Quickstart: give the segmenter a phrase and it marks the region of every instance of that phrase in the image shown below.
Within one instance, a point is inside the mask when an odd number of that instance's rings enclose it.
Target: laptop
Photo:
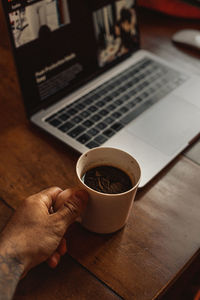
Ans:
[[[176,67],[149,52],[139,49],[139,32],[137,16],[137,6],[134,0],[8,0],[3,2],[20,83],[27,115],[31,122],[76,150],[82,153],[94,147],[116,147],[126,151],[135,157],[141,165],[142,175],[140,187],[143,187],[199,135],[200,123],[200,78]]]

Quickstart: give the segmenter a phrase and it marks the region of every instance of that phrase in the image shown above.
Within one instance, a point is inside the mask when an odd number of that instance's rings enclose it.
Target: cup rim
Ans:
[[[97,147],[90,149],[82,154],[79,158],[76,164],[76,174],[79,180],[85,187],[91,191],[96,193],[102,196],[102,195],[110,197],[124,195],[131,192],[132,191],[139,186],[139,185],[141,178],[141,168],[137,160],[131,155],[127,152],[123,150],[117,148],[111,147]],[[130,189],[124,192],[120,193],[111,194],[105,193],[100,192],[91,188],[84,183],[81,179],[77,169],[78,169],[78,165],[83,156],[89,152],[92,152],[97,150],[99,149],[103,149],[101,150],[108,149],[114,150],[120,152],[121,152],[127,155],[136,162],[137,166],[139,170],[139,178],[136,184]]]

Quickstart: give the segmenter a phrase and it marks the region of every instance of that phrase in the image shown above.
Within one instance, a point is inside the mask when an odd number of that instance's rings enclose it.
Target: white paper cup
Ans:
[[[81,189],[85,189],[89,194],[89,199],[87,207],[81,221],[82,226],[93,232],[100,233],[112,233],[122,228],[126,223],[134,200],[141,176],[141,172],[139,164],[131,155],[121,150],[114,148],[99,147],[92,149],[81,155],[76,166],[76,171]],[[82,180],[83,175],[90,169],[102,165],[112,166],[120,169],[126,173],[131,179],[133,186],[130,190],[119,194],[105,194],[92,189],[85,184]]]

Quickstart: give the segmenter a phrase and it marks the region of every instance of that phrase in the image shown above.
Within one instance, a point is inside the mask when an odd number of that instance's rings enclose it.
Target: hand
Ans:
[[[16,257],[20,261],[23,266],[25,273],[33,267],[42,262],[48,260],[48,264],[52,267],[55,267],[58,263],[61,255],[66,254],[66,242],[63,237],[69,225],[75,221],[77,217],[79,217],[86,207],[88,196],[85,191],[77,191],[70,189],[63,191],[59,188],[53,187],[25,199],[14,214],[1,235],[1,253],[2,251],[2,247],[6,249],[6,253]]]

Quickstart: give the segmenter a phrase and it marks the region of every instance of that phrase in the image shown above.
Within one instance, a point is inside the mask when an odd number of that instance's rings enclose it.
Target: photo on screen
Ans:
[[[134,49],[137,42],[136,16],[134,6],[136,1],[132,0],[117,0],[112,4],[105,6],[98,10],[93,13],[93,18],[95,34],[97,42],[98,50],[98,61],[100,68],[107,64],[113,61],[117,58],[123,55],[128,53]]]
[[[62,26],[70,23],[70,17],[68,7],[67,0],[42,0],[26,6],[19,9],[10,13],[9,14],[9,18],[16,48],[19,47],[42,36],[46,35]]]

